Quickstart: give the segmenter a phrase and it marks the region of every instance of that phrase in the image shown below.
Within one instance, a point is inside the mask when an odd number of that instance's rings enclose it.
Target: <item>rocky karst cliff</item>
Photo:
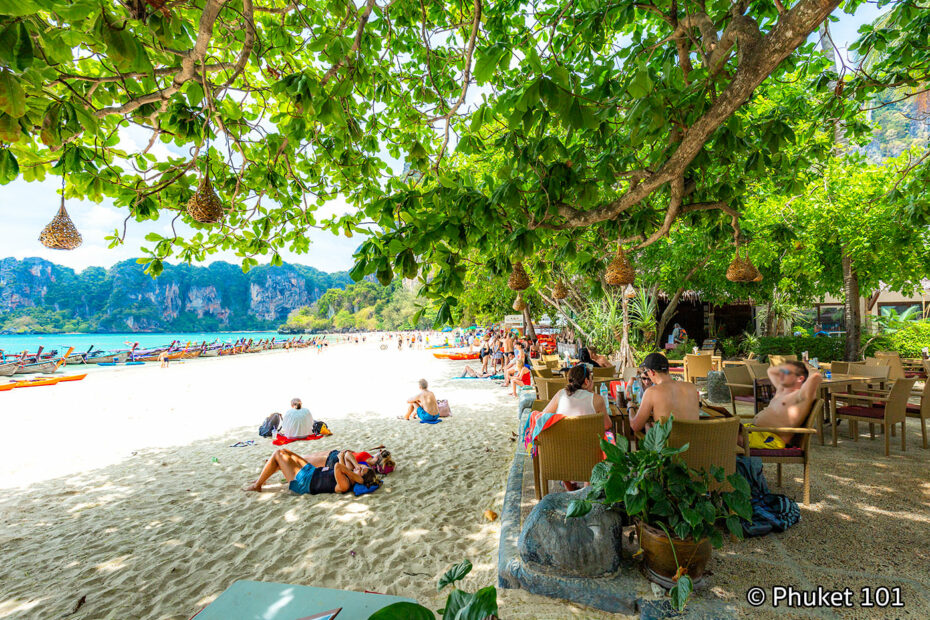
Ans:
[[[328,274],[309,267],[287,264],[280,267],[261,266],[245,274],[235,265],[219,262],[203,267],[169,264],[156,280],[143,273],[142,266],[130,261],[119,263],[108,269],[90,268],[79,273],[38,258],[16,259],[0,259],[0,331],[44,331],[50,329],[93,331],[180,331],[256,329],[274,328],[285,321],[292,310],[312,303],[330,288],[343,288],[352,281],[345,272]]]

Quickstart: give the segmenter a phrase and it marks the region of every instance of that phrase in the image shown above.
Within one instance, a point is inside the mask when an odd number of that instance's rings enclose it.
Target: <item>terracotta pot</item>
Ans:
[[[708,538],[696,542],[692,539],[682,540],[672,537],[671,543],[663,530],[637,521],[637,532],[643,553],[647,576],[651,579],[655,576],[660,577],[654,580],[662,586],[674,579],[677,571],[675,556],[672,551],[672,544],[680,565],[687,568],[687,573],[695,582],[702,576],[712,553],[712,547]]]

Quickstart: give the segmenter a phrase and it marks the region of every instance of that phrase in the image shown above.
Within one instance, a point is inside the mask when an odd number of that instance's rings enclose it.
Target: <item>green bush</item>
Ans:
[[[921,350],[925,347],[930,347],[930,320],[923,320],[913,322],[889,335],[883,335],[873,340],[867,353],[871,354],[879,350],[887,350],[896,351],[903,357],[921,357]]]
[[[794,354],[800,359],[803,351],[808,351],[809,358],[817,358],[822,361],[844,360],[845,352],[845,342],[844,338],[822,337],[785,337],[760,337],[755,345],[750,349],[761,360],[766,361],[768,355],[775,354],[779,355]]]

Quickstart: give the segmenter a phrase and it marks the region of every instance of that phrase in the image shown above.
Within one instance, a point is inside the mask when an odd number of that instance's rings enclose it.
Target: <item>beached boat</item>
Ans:
[[[213,348],[211,349],[206,349],[201,353],[201,357],[217,357],[220,352],[220,348]]]
[[[39,387],[44,386],[57,385],[61,379],[57,378],[37,378],[34,379],[18,381],[11,384],[14,388]]]
[[[45,373],[54,372],[58,365],[56,361],[47,361],[49,362],[44,362],[25,364],[19,365],[13,374]]]
[[[479,353],[435,353],[433,354],[437,359],[458,360],[475,360],[479,359]]]
[[[9,376],[14,374],[19,366],[19,362],[9,362],[7,363],[0,364],[0,376]]]
[[[444,345],[435,345],[424,347],[429,350],[434,349],[442,349],[451,348],[451,345],[447,344],[442,344]]]
[[[90,364],[111,363],[122,363],[128,361],[131,351],[116,351],[118,352],[103,353],[97,356],[87,358],[86,363]]]

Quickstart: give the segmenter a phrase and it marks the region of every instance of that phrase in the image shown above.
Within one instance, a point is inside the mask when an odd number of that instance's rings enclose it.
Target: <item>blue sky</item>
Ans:
[[[104,202],[98,205],[88,201],[69,200],[67,208],[84,238],[84,244],[73,252],[45,249],[38,241],[38,234],[57,211],[60,198],[56,191],[60,186],[60,177],[51,177],[43,183],[16,181],[0,188],[6,216],[0,225],[0,258],[8,256],[19,258],[37,256],[79,270],[91,266],[107,267],[117,262],[138,257],[146,234],[153,231],[165,234],[170,233],[170,218],[164,216],[160,221],[142,223],[130,222],[125,244],[117,249],[108,249],[104,237],[122,226],[125,213]],[[347,238],[314,229],[307,233],[312,242],[309,254],[298,255],[285,252],[282,257],[288,262],[309,265],[325,271],[347,270],[353,265],[352,254],[360,242],[359,237]],[[856,38],[856,31],[860,25],[874,19],[881,13],[873,2],[860,7],[854,17],[837,10],[834,14],[840,21],[831,24],[831,33],[837,46],[844,48]],[[131,152],[145,148],[143,137],[128,133],[120,147]],[[345,212],[347,207],[344,203],[334,202],[319,212],[318,219]],[[239,260],[233,253],[217,253],[207,261],[224,260],[238,264]],[[165,145],[157,144],[154,150],[156,155]]]

